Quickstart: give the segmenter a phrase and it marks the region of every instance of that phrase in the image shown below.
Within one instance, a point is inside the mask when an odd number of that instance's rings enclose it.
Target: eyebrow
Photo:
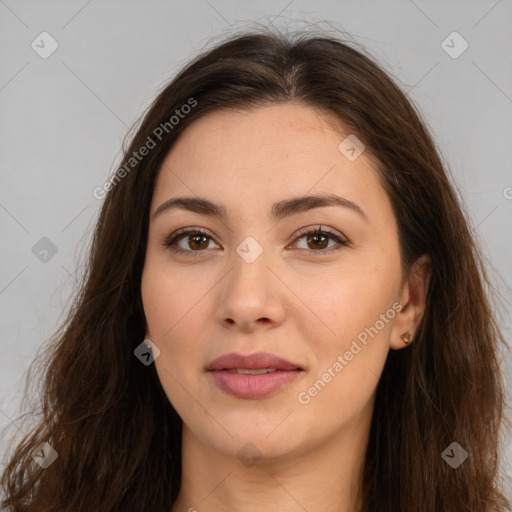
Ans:
[[[347,208],[357,213],[368,223],[368,217],[359,205],[345,198],[335,195],[323,195],[321,196],[306,196],[282,200],[273,204],[270,215],[272,220],[279,221],[286,217],[311,210],[317,208],[333,206],[338,206]],[[223,220],[227,220],[228,214],[224,205],[199,197],[178,197],[167,200],[158,207],[153,215],[154,218],[166,211],[174,209],[182,209],[200,214],[217,218]]]

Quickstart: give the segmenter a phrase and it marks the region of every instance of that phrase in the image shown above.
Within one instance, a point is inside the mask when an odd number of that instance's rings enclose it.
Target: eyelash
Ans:
[[[203,250],[194,251],[190,250],[184,250],[177,248],[171,248],[175,243],[188,235],[202,235],[212,240],[214,239],[202,228],[185,228],[179,230],[163,240],[163,245],[171,249],[178,254],[184,254],[196,256],[205,251]],[[321,225],[317,228],[313,229],[304,228],[299,231],[299,234],[296,240],[303,238],[308,235],[316,235],[320,234],[330,238],[345,248],[349,243],[341,238],[336,234],[328,230],[323,230]],[[310,253],[320,255],[324,255],[340,249],[340,247],[332,249],[332,248],[319,250],[303,249]]]

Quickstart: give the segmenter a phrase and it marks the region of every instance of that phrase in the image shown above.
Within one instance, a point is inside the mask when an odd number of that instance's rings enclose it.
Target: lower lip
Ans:
[[[289,385],[301,375],[302,370],[284,371],[280,370],[264,374],[254,375],[231,373],[227,371],[209,371],[212,376],[215,383],[220,389],[229,394],[241,398],[254,399],[266,397]]]

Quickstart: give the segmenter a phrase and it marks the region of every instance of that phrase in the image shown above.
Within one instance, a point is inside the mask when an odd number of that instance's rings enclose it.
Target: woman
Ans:
[[[222,510],[483,512],[511,510],[499,483],[499,445],[504,403],[498,351],[505,343],[485,292],[486,273],[460,204],[427,129],[403,93],[369,56],[329,36],[296,33],[291,39],[263,31],[238,35],[197,57],[159,94],[140,124],[116,174],[93,194],[105,198],[94,236],[87,275],[68,318],[48,350],[41,421],[16,448],[3,475],[4,506],[13,511],[218,511]]]

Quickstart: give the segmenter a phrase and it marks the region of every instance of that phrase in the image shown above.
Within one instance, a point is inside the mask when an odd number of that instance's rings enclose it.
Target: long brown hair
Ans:
[[[166,155],[183,130],[206,113],[222,109],[244,109],[294,100],[334,115],[363,142],[376,167],[396,214],[404,275],[418,256],[428,253],[433,266],[426,311],[413,344],[405,350],[390,351],[378,387],[363,474],[363,509],[367,512],[480,512],[512,510],[501,489],[499,445],[504,412],[504,392],[498,353],[506,345],[490,301],[490,286],[480,249],[435,144],[421,116],[393,80],[365,51],[330,35],[304,31],[285,36],[266,30],[253,30],[229,37],[190,62],[160,93],[141,120],[115,176],[101,191],[105,196],[92,241],[86,273],[66,319],[40,357],[44,375],[40,409],[33,412],[37,422],[13,450],[1,480],[7,511],[169,511],[179,492],[181,475],[181,420],[162,390],[154,365],[144,366],[133,354],[146,333],[140,286],[148,234],[149,212],[156,176]],[[59,454],[45,470],[33,461],[33,451],[45,441]],[[470,455],[458,468],[451,467],[441,455],[455,441]]]

